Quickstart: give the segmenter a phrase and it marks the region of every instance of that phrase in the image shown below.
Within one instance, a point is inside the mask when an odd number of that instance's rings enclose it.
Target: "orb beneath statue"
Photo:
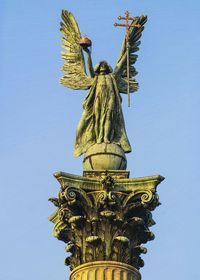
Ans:
[[[83,162],[83,167],[84,171],[95,170],[126,170],[127,164],[127,162],[125,154],[123,150],[119,145],[112,143],[101,143],[99,144],[95,144],[89,148],[85,154]]]

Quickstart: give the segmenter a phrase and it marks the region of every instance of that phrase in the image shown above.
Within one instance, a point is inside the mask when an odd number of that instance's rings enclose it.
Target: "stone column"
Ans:
[[[73,270],[70,276],[70,280],[122,280],[140,280],[141,278],[139,271],[137,270],[133,267],[129,265],[123,263],[111,261],[95,261],[97,262],[92,262],[84,264],[79,266]]]
[[[147,249],[142,245],[154,239],[154,235],[149,228],[155,224],[151,213],[159,204],[158,196],[156,190],[157,186],[164,178],[160,176],[153,176],[138,178],[129,178],[129,172],[124,170],[93,171],[89,170],[84,172],[83,176],[79,176],[62,172],[58,172],[54,174],[60,185],[60,190],[57,198],[50,199],[58,209],[51,215],[50,220],[55,224],[53,232],[54,236],[66,243],[66,251],[68,255],[65,260],[65,264],[70,266],[72,271],[70,280],[140,280],[140,275],[139,270],[144,264],[140,255],[146,253]]]

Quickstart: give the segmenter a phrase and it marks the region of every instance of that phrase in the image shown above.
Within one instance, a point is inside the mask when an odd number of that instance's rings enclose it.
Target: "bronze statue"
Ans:
[[[84,153],[83,164],[83,176],[60,172],[53,174],[60,184],[60,190],[57,197],[48,199],[58,208],[49,218],[54,224],[53,234],[57,238],[66,243],[67,256],[64,263],[71,268],[70,280],[101,280],[105,279],[114,280],[141,280],[140,268],[145,265],[140,254],[145,254],[148,250],[142,245],[154,239],[154,235],[150,228],[155,224],[151,212],[160,204],[157,192],[157,185],[165,179],[161,176],[152,176],[136,178],[129,178],[129,172],[126,168],[127,164],[125,153],[130,152],[131,148],[126,133],[122,110],[120,93],[127,93],[130,101],[129,93],[137,90],[138,84],[134,77],[137,73],[133,65],[138,57],[134,53],[139,50],[140,39],[147,17],[143,16],[130,19],[128,11],[117,19],[127,21],[123,24],[116,23],[115,26],[121,26],[126,27],[126,36],[116,65],[113,71],[110,65],[105,61],[101,61],[97,66],[93,68],[89,46],[91,45],[90,39],[81,36],[79,28],[73,15],[67,11],[62,11],[62,17],[61,30],[63,34],[63,46],[66,50],[61,54],[65,61],[63,68],[64,75],[60,82],[65,86],[75,89],[90,89],[83,103],[83,113],[77,129],[75,150],[74,154],[78,156]],[[84,58],[84,52],[86,52],[88,71],[90,76],[86,74]],[[129,20],[133,21],[129,25]]]
[[[64,75],[61,79],[61,84],[67,87],[77,90],[90,89],[83,103],[83,113],[76,132],[76,140],[74,152],[74,156],[79,156],[87,151],[93,145],[97,143],[112,143],[120,146],[125,153],[131,152],[131,147],[126,133],[123,115],[121,105],[121,98],[120,93],[127,93],[127,46],[125,37],[121,51],[114,70],[111,67],[106,61],[102,61],[93,68],[90,50],[88,46],[92,43],[87,39],[90,43],[85,43],[82,37],[77,23],[72,13],[64,10],[62,13],[61,31],[63,35],[62,39],[64,51],[61,56],[65,61],[62,70]],[[133,25],[129,29],[129,52],[128,52],[130,64],[128,76],[130,92],[135,92],[138,88],[138,83],[134,78],[137,73],[134,66],[133,66],[137,59],[136,53],[139,49],[141,35],[147,20],[147,16],[139,16],[134,18]],[[83,52],[85,50],[87,57],[87,64],[90,76],[86,75],[86,70]]]

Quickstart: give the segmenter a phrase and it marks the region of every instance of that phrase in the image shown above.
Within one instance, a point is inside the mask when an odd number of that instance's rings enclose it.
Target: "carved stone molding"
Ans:
[[[164,178],[160,176],[155,176],[139,178],[127,178],[119,179],[119,176],[110,176],[108,172],[107,176],[100,177],[98,173],[96,178],[85,177],[59,172],[54,174],[61,186],[58,198],[51,198],[50,201],[58,208],[49,220],[55,224],[53,232],[54,236],[66,243],[66,251],[71,254],[65,259],[65,264],[70,266],[71,270],[82,264],[97,261],[115,261],[128,264],[138,269],[144,265],[144,263],[140,255],[148,251],[141,245],[154,239],[154,234],[148,229],[155,224],[151,212],[159,205],[158,196],[156,192],[156,187]]]
[[[109,261],[99,261],[95,262],[91,262],[80,266],[73,270],[70,276],[70,280],[107,280],[105,279],[114,280],[140,280],[141,276],[138,270],[129,265],[124,264],[119,262]]]

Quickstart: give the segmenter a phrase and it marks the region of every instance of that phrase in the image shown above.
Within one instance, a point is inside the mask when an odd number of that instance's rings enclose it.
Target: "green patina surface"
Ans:
[[[133,25],[129,29],[129,49],[128,54],[125,39],[122,45],[121,51],[113,71],[111,67],[106,61],[101,61],[94,69],[92,64],[91,53],[87,45],[81,45],[81,33],[78,25],[72,13],[63,10],[62,15],[61,31],[63,35],[62,39],[64,51],[61,55],[65,62],[62,68],[64,75],[59,82],[65,86],[77,90],[90,89],[83,103],[83,113],[76,131],[76,141],[73,155],[78,156],[86,152],[90,147],[96,143],[114,143],[118,145],[123,149],[125,153],[131,152],[131,147],[126,132],[124,120],[121,105],[121,98],[120,93],[127,93],[128,84],[131,92],[138,90],[138,83],[134,78],[137,73],[134,66],[137,59],[136,53],[139,49],[141,35],[147,20],[147,16],[139,16],[134,18]],[[88,69],[90,75],[87,75],[83,51],[86,51]],[[127,54],[129,59],[130,65],[128,73],[129,80],[129,84],[127,82]]]
[[[100,62],[94,69],[92,64],[91,53],[88,47],[92,42],[85,43],[89,38],[82,38],[78,25],[73,15],[67,11],[63,11],[61,27],[63,47],[62,57],[65,61],[62,69],[64,74],[60,82],[65,86],[77,90],[90,90],[83,103],[83,113],[76,131],[76,141],[74,151],[75,157],[84,154],[83,167],[84,171],[82,176],[61,172],[53,174],[61,185],[58,197],[48,199],[58,208],[49,218],[54,224],[53,236],[66,243],[66,252],[70,253],[65,262],[72,270],[82,264],[98,261],[115,261],[128,264],[137,269],[145,265],[140,255],[148,251],[142,245],[155,238],[149,228],[155,224],[151,212],[160,204],[156,190],[157,186],[164,178],[160,176],[153,176],[138,178],[129,178],[129,171],[126,170],[127,162],[125,154],[131,151],[131,147],[126,132],[123,114],[121,106],[121,98],[120,93],[135,92],[138,88],[138,84],[134,77],[137,73],[134,66],[139,48],[141,35],[147,20],[147,16],[139,16],[134,18],[131,26],[128,30],[129,42],[128,51],[125,39],[118,59],[114,71],[106,61]],[[85,51],[89,75],[87,74],[84,56]],[[128,71],[126,61],[130,62]]]
[[[114,174],[111,170],[112,178],[110,175],[102,176],[102,172],[94,171],[93,178],[79,176],[62,172],[54,173],[61,186],[58,198],[51,198],[50,200],[58,209],[48,218],[55,224],[53,233],[56,238],[65,242],[67,252],[71,252],[71,256],[67,257],[65,263],[73,269],[82,264],[93,261],[112,260],[126,263],[131,265],[138,269],[144,264],[139,254],[146,253],[146,249],[141,244],[145,243],[154,238],[153,234],[148,228],[155,224],[151,213],[159,204],[158,196],[156,192],[156,187],[164,178],[160,176],[156,176],[128,179],[130,178],[119,179],[116,170]]]

